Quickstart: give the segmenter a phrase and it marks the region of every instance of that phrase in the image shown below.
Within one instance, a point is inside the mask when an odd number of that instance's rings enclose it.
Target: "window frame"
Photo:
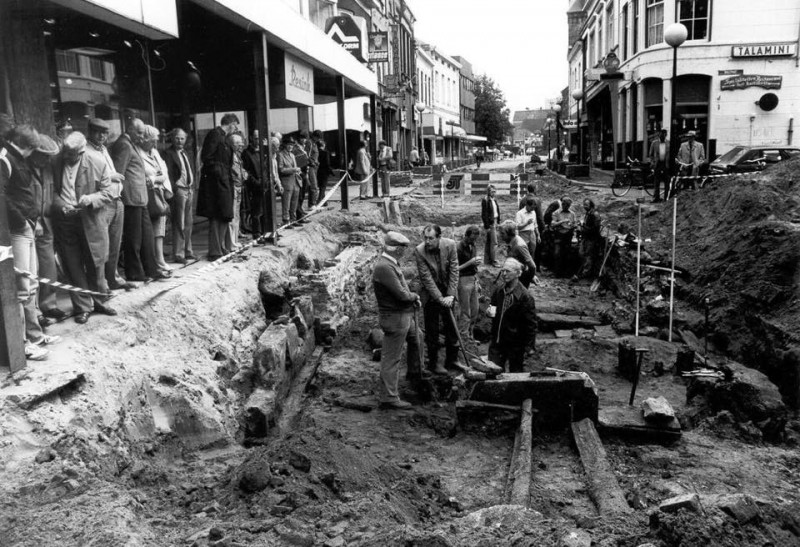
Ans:
[[[641,17],[639,4],[640,0],[633,0],[632,5],[633,12],[632,31],[632,55],[638,54],[639,50],[639,28]]]
[[[664,42],[665,10],[665,0],[645,0],[645,28],[646,32],[645,37],[645,49],[655,46]],[[652,14],[660,7],[661,17],[661,21],[655,25],[651,24],[651,20]],[[660,32],[654,33],[657,35],[651,43],[651,28],[655,29],[655,28],[660,26]]]
[[[687,27],[688,33],[687,40],[702,41],[710,41],[711,35],[712,10],[713,0],[676,0],[675,5],[675,21],[683,24]],[[698,19],[706,21],[706,33],[705,37],[699,38],[693,37],[694,23],[698,18],[693,16],[696,12],[695,5],[698,1],[702,1],[706,2],[706,17]],[[692,19],[680,19],[680,9],[681,5],[684,1],[688,1],[692,2]],[[687,25],[684,21],[689,21],[693,24],[691,26]]]

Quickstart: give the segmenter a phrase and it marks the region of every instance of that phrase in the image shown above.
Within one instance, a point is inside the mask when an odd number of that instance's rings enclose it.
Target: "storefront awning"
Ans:
[[[330,74],[343,76],[348,84],[363,95],[379,94],[377,75],[361,63],[349,52],[335,43],[322,30],[295,10],[282,2],[256,2],[252,0],[192,0],[211,11],[232,21],[246,28],[258,27],[267,32],[268,40],[316,68]]]
[[[469,135],[469,134],[462,137],[464,140],[476,142],[486,142],[487,138],[483,136],[477,135]]]
[[[104,21],[129,31],[152,39],[161,40],[174,38],[178,37],[178,26],[177,9],[175,0],[128,0],[124,1],[116,0],[52,0],[55,3],[99,20]]]

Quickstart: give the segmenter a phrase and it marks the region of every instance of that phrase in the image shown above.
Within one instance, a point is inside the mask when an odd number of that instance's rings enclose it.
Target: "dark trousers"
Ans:
[[[493,222],[490,227],[485,229],[485,235],[486,235],[484,251],[484,262],[488,265],[493,265],[496,261],[497,235],[497,226],[496,222]]]
[[[418,379],[420,375],[420,350],[414,311],[407,312],[381,312],[379,320],[380,326],[384,333],[381,356],[381,382],[379,388],[381,402],[399,401],[398,386],[399,371],[403,345],[407,342],[407,350],[406,354],[408,379]]]
[[[554,235],[554,255],[553,259],[554,265],[554,272],[557,277],[563,277],[567,276],[571,252],[572,238],[573,235],[571,231],[567,234],[563,234],[556,232]]]
[[[446,352],[445,359],[445,366],[454,365],[458,358],[458,336],[449,310],[430,299],[423,307],[428,367],[434,367],[438,361],[438,355],[440,344],[440,331],[444,331]],[[456,312],[455,306],[451,311]],[[443,323],[443,328],[439,322]]]
[[[327,169],[324,173],[322,169],[319,169],[317,173],[318,195],[318,199],[317,203],[321,202],[324,198],[327,190],[328,176]]]
[[[69,217],[60,217],[55,223],[55,244],[66,278],[66,283],[82,288],[103,292],[107,292],[104,275],[105,263],[95,266],[91,255],[80,215],[76,215]],[[73,307],[73,313],[91,313],[95,307],[93,297],[70,292],[70,296]]]
[[[306,173],[303,173],[302,178],[302,183],[299,189],[297,205],[296,211],[296,215],[297,219],[301,219],[305,215],[305,211],[303,209],[303,203],[306,195],[308,183],[308,177]]]
[[[154,235],[151,220],[146,206],[125,206],[123,226],[123,246],[125,273],[128,281],[141,281],[148,277],[153,277],[159,272],[155,256]]]
[[[488,355],[489,360],[501,367],[505,368],[507,362],[509,366],[509,372],[523,372],[524,359],[525,353],[525,346],[509,345],[503,345],[497,344],[493,341],[489,346]]]
[[[666,163],[658,161],[654,167],[654,199],[660,199],[660,187],[663,182],[664,192],[664,197],[666,198],[668,191],[668,171]]]

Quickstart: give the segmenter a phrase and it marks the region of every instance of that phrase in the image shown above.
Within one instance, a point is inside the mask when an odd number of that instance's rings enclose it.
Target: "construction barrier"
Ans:
[[[497,195],[509,195],[516,196],[525,191],[521,183],[527,181],[527,174],[495,173],[449,173],[437,182],[435,176],[432,190],[434,194],[446,193],[445,194],[480,195],[485,194],[489,185],[496,187]]]
[[[692,181],[693,185],[695,184],[701,188],[711,179],[727,178],[731,178],[743,176],[752,175],[752,171],[747,173],[732,173],[717,175],[698,175],[678,176],[674,176],[670,179],[668,196],[673,196],[677,189],[678,183],[682,181]]]

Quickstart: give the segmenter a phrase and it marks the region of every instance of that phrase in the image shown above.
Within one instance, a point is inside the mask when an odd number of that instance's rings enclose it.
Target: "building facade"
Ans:
[[[432,98],[431,111],[423,113],[423,135],[439,137],[435,141],[435,154],[430,154],[431,161],[435,163],[441,163],[458,158],[460,140],[467,134],[461,126],[459,110],[460,106],[460,63],[432,45],[418,41],[419,45],[432,60]]]
[[[460,151],[462,157],[470,157],[474,154],[476,145],[479,147],[485,144],[486,138],[484,137],[475,135],[476,126],[475,121],[475,90],[474,75],[471,63],[462,56],[454,56],[454,59],[461,64],[460,75],[460,120],[462,129],[465,131],[466,135],[462,138]]]
[[[646,152],[649,140],[662,128],[667,128],[676,141],[692,129],[705,145],[709,159],[737,145],[774,145],[791,143],[794,118],[800,110],[800,76],[798,52],[800,48],[800,4],[795,0],[773,0],[764,4],[743,0],[575,0],[568,11],[569,34],[573,41],[569,51],[569,112],[576,113],[578,106],[571,95],[576,88],[584,91],[581,109],[587,156],[595,166],[613,166],[615,156],[618,166],[627,154],[641,158]],[[675,21],[686,25],[689,38],[675,50],[664,41],[664,30]],[[621,80],[602,80],[603,64],[612,52],[620,61]],[[673,80],[673,53],[677,54],[677,77]],[[675,112],[671,108],[674,93]]]

